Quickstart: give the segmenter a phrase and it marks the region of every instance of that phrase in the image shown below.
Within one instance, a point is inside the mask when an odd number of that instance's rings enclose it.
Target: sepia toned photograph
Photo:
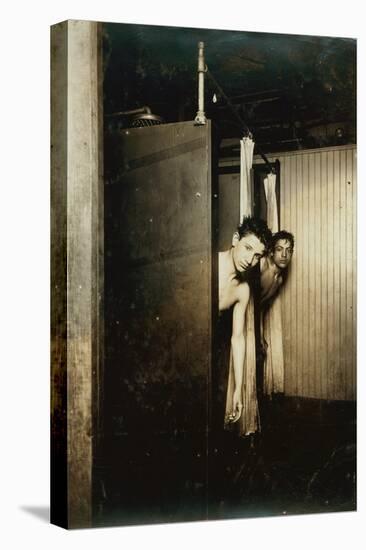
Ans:
[[[135,525],[356,511],[356,343],[357,248],[356,39],[349,38],[67,20],[51,27],[51,522],[65,528]]]

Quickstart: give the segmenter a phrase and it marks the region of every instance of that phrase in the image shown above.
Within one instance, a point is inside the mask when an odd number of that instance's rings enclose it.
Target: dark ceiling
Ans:
[[[209,71],[232,104],[232,109],[207,74],[205,80],[205,115],[216,122],[222,138],[243,137],[242,119],[250,129],[258,146],[265,152],[318,147],[356,142],[356,41],[352,39],[293,35],[119,24],[104,24],[104,59],[104,109],[106,114],[147,105],[166,122],[194,120],[197,110],[197,43],[202,40],[205,44],[205,60]],[[211,100],[216,92],[217,102]],[[122,124],[128,124],[128,120],[122,120]]]

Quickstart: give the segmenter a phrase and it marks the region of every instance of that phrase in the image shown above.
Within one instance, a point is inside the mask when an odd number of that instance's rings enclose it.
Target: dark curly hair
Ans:
[[[269,252],[273,252],[276,244],[279,240],[286,240],[290,242],[292,250],[294,247],[295,242],[294,235],[288,231],[282,230],[272,235],[269,248]]]
[[[272,237],[272,234],[268,227],[266,222],[260,218],[250,217],[244,217],[242,222],[237,229],[240,239],[245,236],[249,234],[253,234],[260,240],[267,250],[270,245]]]

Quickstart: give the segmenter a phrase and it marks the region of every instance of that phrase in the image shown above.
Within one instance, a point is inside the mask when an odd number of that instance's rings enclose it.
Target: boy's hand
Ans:
[[[233,423],[238,421],[242,413],[243,405],[241,395],[241,388],[238,388],[240,389],[234,391],[233,400],[233,407],[231,415],[229,415],[228,420],[229,422]]]

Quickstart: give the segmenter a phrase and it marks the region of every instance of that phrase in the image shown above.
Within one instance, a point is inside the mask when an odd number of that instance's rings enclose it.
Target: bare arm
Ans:
[[[239,419],[241,414],[243,405],[242,400],[242,392],[243,376],[246,344],[245,339],[245,316],[250,294],[249,286],[247,284],[243,284],[238,290],[239,291],[238,300],[234,306],[233,311],[233,316],[232,335],[231,339],[233,359],[234,379],[234,391],[232,411],[232,421],[235,422]]]

